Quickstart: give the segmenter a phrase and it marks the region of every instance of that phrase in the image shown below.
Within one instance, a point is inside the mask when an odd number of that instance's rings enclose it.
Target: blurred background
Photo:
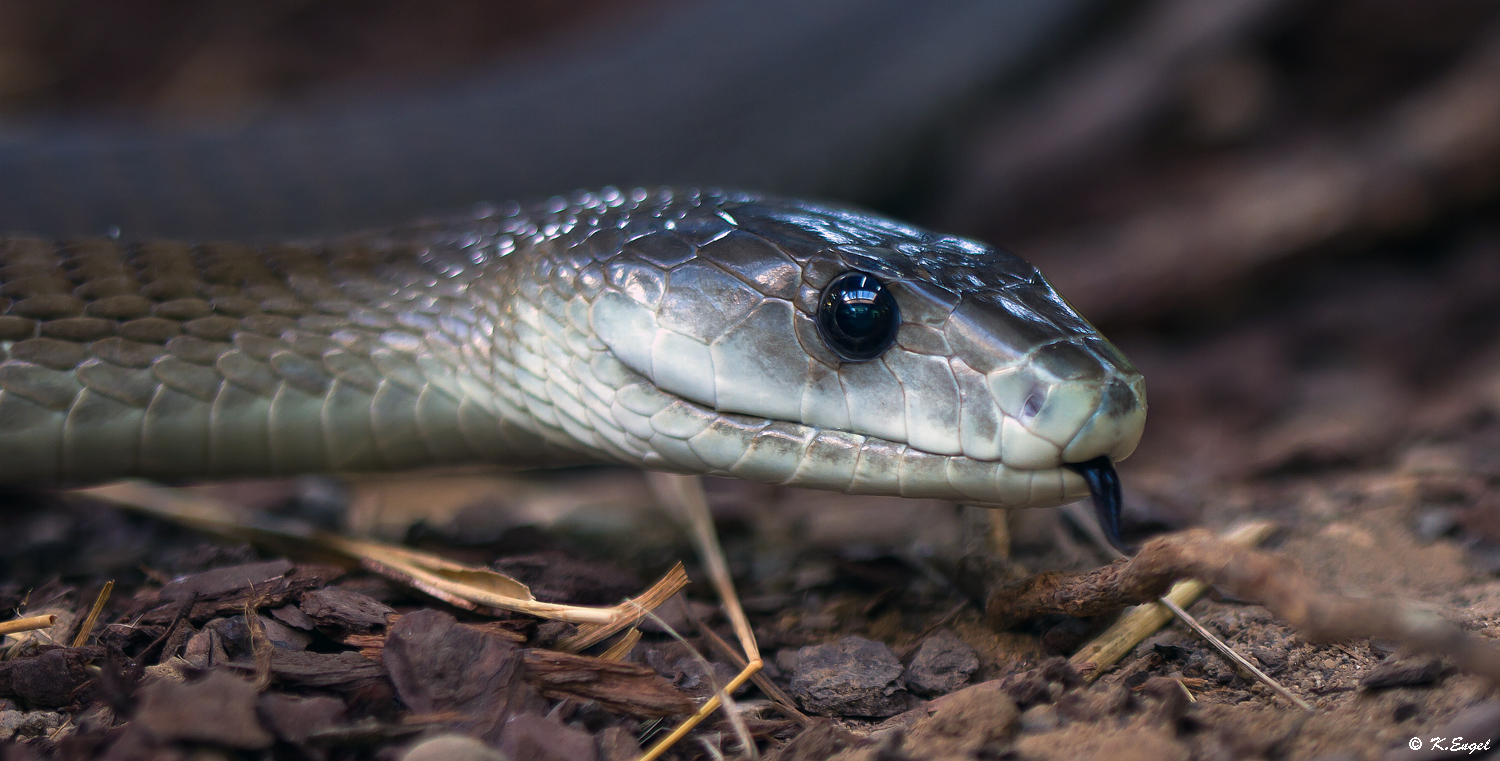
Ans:
[[[1031,260],[1144,371],[1151,408],[1141,449],[1121,466],[1127,536],[1254,517],[1277,523],[1271,547],[1325,590],[1420,600],[1478,632],[1494,633],[1500,610],[1500,0],[446,0],[0,0],[0,233],[271,239],[402,223],[424,214],[463,212],[475,203],[613,184],[702,183],[845,201],[1008,248]],[[1063,509],[994,512],[933,501],[854,497],[709,478],[708,489],[730,564],[773,678],[787,685],[802,646],[857,632],[910,657],[937,627],[950,627],[978,654],[976,680],[996,679],[1075,650],[1099,622],[1051,617],[1018,631],[994,632],[981,619],[982,583],[1110,562]],[[414,543],[517,576],[548,602],[617,601],[683,558],[701,582],[692,552],[639,471],[598,468],[514,478],[383,476],[198,485],[201,494],[341,523],[344,530]],[[1243,723],[1243,755],[1381,754],[1489,690],[1463,678],[1387,699],[1358,686],[1391,648],[1371,643],[1315,647],[1249,606],[1203,600],[1194,613],[1325,712],[1283,734],[1254,713],[1198,714],[1197,727]],[[0,494],[0,610],[71,599],[62,609],[81,612],[104,579],[119,579],[118,601],[168,578],[258,558],[255,552],[65,496]],[[1143,646],[1142,667],[1195,680],[1204,704],[1271,704],[1194,638],[1167,632]],[[432,601],[366,576],[345,584],[405,610]],[[652,637],[640,656],[683,685],[686,655]],[[1114,731],[1112,713],[1078,711],[1081,735]],[[711,614],[709,585],[695,583],[693,616]],[[535,626],[533,644],[556,636]]]
[[[1500,341],[1500,244],[1493,212],[1500,155],[1500,3],[1484,0],[956,0],[942,5],[883,0],[733,2],[729,0],[521,0],[174,2],[163,0],[0,0],[0,229],[17,232],[267,238],[401,222],[419,214],[463,210],[474,202],[609,184],[695,182],[852,201],[926,225],[1008,247],[1029,258],[1146,371],[1152,407],[1146,442],[1124,470],[1136,526],[1183,526],[1205,517],[1205,495],[1283,475],[1430,461],[1435,450],[1481,477],[1466,495],[1487,506],[1490,478],[1500,475]],[[1500,534],[1485,509],[1466,508],[1431,525]]]

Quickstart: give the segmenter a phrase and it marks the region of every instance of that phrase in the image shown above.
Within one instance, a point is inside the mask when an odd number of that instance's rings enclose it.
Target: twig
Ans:
[[[585,624],[580,626],[577,634],[558,643],[558,648],[568,652],[577,652],[604,640],[616,632],[637,624],[653,610],[673,597],[689,583],[683,564],[679,562],[659,581],[640,595],[617,606],[624,612],[611,622],[603,624]]]
[[[999,626],[1049,613],[1089,616],[1157,598],[1177,579],[1194,578],[1227,587],[1232,593],[1254,600],[1312,640],[1325,641],[1347,638],[1385,638],[1400,641],[1413,651],[1449,656],[1458,668],[1500,685],[1500,652],[1487,641],[1466,632],[1438,616],[1405,603],[1360,600],[1318,592],[1305,577],[1289,569],[1287,559],[1248,549],[1218,538],[1205,529],[1194,529],[1150,540],[1135,557],[1086,574],[1044,573],[992,593],[985,610],[992,625]]]
[[[57,616],[52,614],[48,614],[11,620],[0,624],[0,636],[49,628],[55,624]]]
[[[1184,682],[1180,678],[1174,680],[1186,698],[1190,703],[1196,703],[1197,702],[1196,698]]]
[[[1442,77],[1354,130],[1317,132],[1286,144],[1253,149],[1217,164],[1197,182],[1173,182],[1164,192],[1113,222],[1069,226],[1055,237],[1020,242],[1018,246],[1095,322],[1142,319],[1182,305],[1281,258],[1350,234],[1387,234],[1409,230],[1454,203],[1462,203],[1495,186],[1500,173],[1500,100],[1493,96],[1500,77],[1500,24],[1491,24],[1459,63]]]
[[[676,505],[687,519],[703,561],[748,660],[753,662],[761,659],[754,635],[741,605],[714,527],[700,477],[651,472],[647,474],[649,484],[662,500]]]
[[[688,582],[680,566],[632,601],[610,608],[556,604],[536,601],[524,584],[487,568],[460,564],[430,553],[373,541],[354,539],[323,531],[301,522],[260,516],[253,523],[243,520],[237,511],[225,503],[182,490],[163,487],[140,481],[120,481],[100,486],[76,490],[72,493],[122,506],[209,533],[275,547],[282,551],[356,562],[367,569],[409,585],[446,602],[474,611],[480,605],[573,623],[611,625],[612,630],[587,629],[601,639],[640,620],[641,612],[669,598]]]
[[[763,664],[755,637],[738,597],[712,518],[700,477],[651,472],[647,474],[648,483],[661,501],[676,507],[679,513],[687,519],[697,549],[744,652],[746,664],[731,685],[719,690],[704,707],[646,753],[637,761],[651,761],[661,755],[719,705],[729,701],[734,690],[760,671]],[[757,756],[755,745],[740,721],[731,713],[729,717],[741,739],[746,754],[752,758]]]
[[[796,708],[792,698],[761,672],[752,676],[752,682],[771,698],[773,705],[783,714],[805,728],[813,725],[813,720]],[[743,657],[733,651],[732,647],[702,621],[694,617],[689,617],[699,632],[717,652],[728,658],[740,669],[746,668],[748,664]]]
[[[263,690],[269,686],[272,680],[271,661],[274,647],[257,612],[266,597],[262,594],[256,594],[253,583],[244,603],[243,613],[249,633],[252,654],[255,665],[255,683],[257,690]]]
[[[1077,652],[1070,660],[1087,681],[1092,681],[1142,641],[1167,624],[1176,612],[1171,607],[1176,606],[1182,620],[1197,631],[1202,628],[1185,609],[1198,599],[1210,586],[1198,580],[1185,580],[1173,585],[1170,591],[1155,603],[1146,603],[1126,612],[1116,623]],[[1238,526],[1225,533],[1224,541],[1246,547],[1258,545],[1275,529],[1271,523],[1257,522]],[[1101,549],[1120,557],[1118,551],[1108,543],[1092,518],[1085,514],[1081,519],[1073,513],[1066,513],[1083,527]],[[1209,641],[1216,646],[1229,647],[1210,635]]]
[[[1306,711],[1312,711],[1313,707],[1287,689],[1277,681],[1264,673],[1243,656],[1197,621],[1168,597],[1163,597],[1158,601],[1164,605],[1201,636],[1212,644],[1223,654],[1267,685],[1287,701]]]
[[[1159,598],[1158,602],[1222,654],[1243,668],[1289,702],[1307,711],[1313,710],[1312,706],[1296,696],[1276,680],[1260,670],[1229,644],[1207,629],[1186,610],[1207,588],[1206,584],[1193,580],[1177,583],[1168,594]],[[1236,527],[1225,535],[1224,540],[1248,547],[1255,547],[1270,534],[1274,527],[1268,523],[1254,523]],[[1119,559],[1125,557],[1107,539],[1097,521],[1079,515],[1082,511],[1077,503],[1068,506],[1067,515],[1081,525],[1099,547]],[[1139,636],[1109,662],[1112,663],[1167,622],[1163,616],[1160,624],[1136,632],[1132,637]],[[1109,663],[1089,663],[1091,669],[1084,677],[1089,680],[1096,678]],[[1083,673],[1082,664],[1075,663]]]
[[[648,611],[646,615],[669,635],[686,647],[702,669],[706,679],[715,685],[717,691],[711,700],[724,707],[727,720],[741,740],[749,757],[754,758],[758,756],[750,732],[735,710],[732,693],[738,686],[719,687],[714,680],[712,664],[673,627],[654,613]],[[684,736],[688,730],[711,711],[691,717],[685,725],[672,732],[669,736],[670,742],[656,745],[651,752],[659,755]],[[646,754],[636,761],[647,761]]]
[[[602,660],[613,661],[622,661],[642,638],[642,634],[638,628],[631,628],[623,635],[619,641],[612,645],[598,657]]]
[[[82,624],[72,643],[72,647],[80,647],[86,644],[101,613],[112,592],[114,583],[112,579],[104,584],[91,609]]]
[[[637,761],[654,761],[659,758],[679,740],[721,706],[721,696],[733,692],[760,671],[764,663],[759,659],[752,661],[727,685],[702,705],[698,711],[664,738],[656,743],[653,747],[637,759]]]
[[[1194,579],[1176,584],[1168,594],[1159,598],[1158,603],[1197,633],[1223,655],[1244,668],[1255,677],[1289,702],[1308,712],[1313,707],[1293,694],[1283,685],[1251,664],[1249,660],[1199,622],[1185,610],[1207,590],[1208,585]],[[1074,656],[1074,664],[1090,682],[1106,668],[1167,622],[1167,616],[1142,616],[1137,619],[1122,619],[1122,623],[1153,623],[1149,628],[1143,625],[1138,629],[1121,629],[1131,635],[1115,642],[1115,646],[1123,648],[1106,662],[1079,662],[1078,658],[1088,651],[1088,647]],[[1247,547],[1254,547],[1261,543],[1274,529],[1273,524],[1262,522],[1242,525],[1226,533],[1223,540]],[[1119,559],[1124,557],[1106,538],[1097,522],[1085,515],[1081,517],[1076,503],[1068,506],[1068,516],[1081,525],[1099,547]],[[1113,631],[1113,627],[1094,641],[1101,641]],[[1148,603],[1142,608],[1149,608],[1153,605]]]

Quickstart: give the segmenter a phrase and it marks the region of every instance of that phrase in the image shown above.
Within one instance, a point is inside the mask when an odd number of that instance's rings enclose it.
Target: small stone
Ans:
[[[505,726],[500,745],[505,754],[511,758],[529,761],[597,761],[597,753],[593,737],[584,731],[563,724],[555,718],[532,714],[520,714],[510,719]]]
[[[335,728],[344,722],[345,706],[342,700],[328,696],[310,697],[301,697],[277,693],[267,693],[260,696],[258,703],[261,716],[275,735],[289,743],[301,743],[318,732]]]
[[[273,618],[263,615],[258,615],[257,619],[267,639],[274,648],[293,651],[304,651],[312,641],[312,636],[306,633],[292,628]]]
[[[98,669],[95,664],[105,656],[103,648],[89,646],[73,648],[62,648],[45,651],[38,655],[15,658],[0,662],[0,689],[7,697],[18,698],[34,707],[58,707],[70,705],[88,685],[96,681]]]
[[[1042,675],[1040,669],[1031,669],[1024,672],[1020,672],[1008,675],[1000,680],[1002,688],[1018,705],[1025,707],[1037,704],[1049,699],[1049,684]]]
[[[1281,669],[1285,664],[1285,658],[1283,654],[1273,649],[1269,648],[1256,647],[1250,649],[1250,653],[1259,663],[1262,668],[1268,673],[1275,673]]]
[[[250,682],[221,671],[214,671],[200,681],[189,684],[161,681],[149,684],[141,692],[141,704],[135,720],[158,737],[165,739],[207,743],[248,750],[270,748],[274,739],[256,719],[257,688]]]
[[[796,671],[798,664],[798,650],[788,648],[778,651],[775,657],[775,666],[782,672],[786,674],[791,674]]]
[[[1435,508],[1424,511],[1418,518],[1415,532],[1424,543],[1431,543],[1453,531],[1457,526],[1457,520],[1452,511],[1444,508]]]
[[[312,631],[315,627],[313,620],[304,613],[295,605],[284,605],[270,611],[272,616],[286,625],[304,631]]]
[[[979,666],[978,658],[973,650],[949,630],[941,629],[923,642],[905,673],[904,679],[909,689],[918,694],[931,696],[947,694],[966,685]]]
[[[851,635],[834,643],[804,647],[798,653],[798,663],[790,684],[791,692],[799,698],[806,710],[819,715],[838,716],[888,717],[901,712],[907,707],[908,696],[900,679],[903,668],[887,645]]]
[[[470,737],[454,734],[448,734],[425,740],[410,748],[400,757],[400,761],[509,761],[508,757],[500,751]]]
[[[67,722],[67,717],[59,713],[48,711],[39,711],[25,712],[14,710],[0,711],[0,742],[15,739],[36,737],[48,734]]]
[[[910,728],[905,750],[918,758],[967,757],[978,755],[981,747],[1005,746],[1016,734],[1020,711],[996,681],[972,686],[933,701],[927,705],[930,716],[919,721]]]
[[[1020,732],[1028,734],[1038,734],[1050,731],[1058,727],[1061,724],[1054,705],[1044,703],[1034,705],[1023,712],[1020,718]]]
[[[1430,684],[1438,680],[1443,675],[1443,665],[1439,656],[1429,656],[1404,659],[1394,654],[1377,665],[1361,678],[1359,683],[1361,687],[1371,690],[1405,686],[1414,686]]]

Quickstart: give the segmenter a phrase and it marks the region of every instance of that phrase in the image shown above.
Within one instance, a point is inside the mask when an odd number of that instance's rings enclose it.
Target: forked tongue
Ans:
[[[1133,554],[1134,548],[1128,547],[1123,541],[1120,524],[1122,504],[1122,493],[1119,479],[1112,462],[1108,456],[1101,456],[1088,461],[1079,463],[1066,463],[1065,466],[1077,472],[1087,483],[1095,508],[1098,522],[1106,537],[1114,548],[1128,555]]]

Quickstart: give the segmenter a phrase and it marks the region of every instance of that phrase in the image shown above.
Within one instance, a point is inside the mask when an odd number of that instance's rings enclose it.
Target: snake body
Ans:
[[[471,463],[518,465],[607,462],[857,493],[929,497],[1008,507],[1052,505],[1086,496],[1090,486],[1068,464],[1119,460],[1135,449],[1146,410],[1143,381],[1130,362],[1060,298],[1033,267],[1012,254],[963,239],[934,234],[861,211],[735,192],[658,188],[581,192],[540,202],[483,207],[466,216],[312,242],[253,247],[226,243],[6,238],[0,247],[0,482],[76,483],[125,476],[193,478],[398,469]],[[869,361],[844,361],[817,328],[820,299],[831,281],[851,271],[883,282],[901,312],[894,343]]]

